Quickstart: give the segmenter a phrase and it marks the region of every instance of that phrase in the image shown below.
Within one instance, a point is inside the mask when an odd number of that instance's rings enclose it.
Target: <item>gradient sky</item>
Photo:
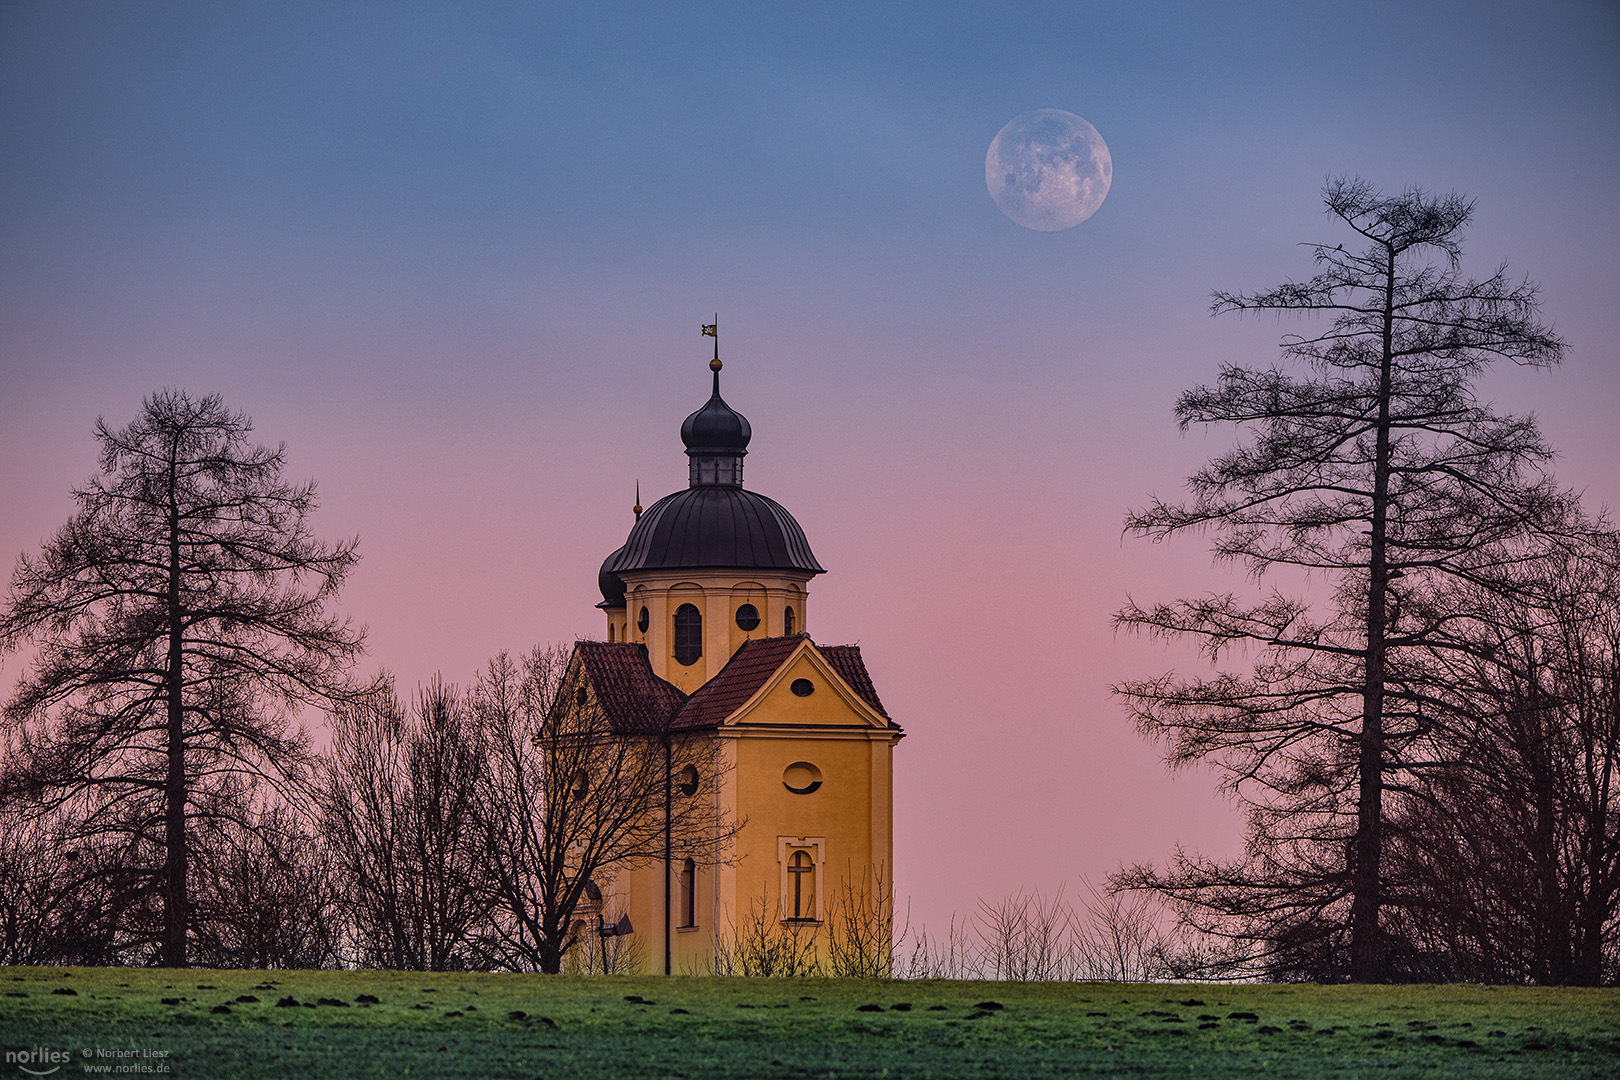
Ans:
[[[795,513],[828,573],[813,583],[809,630],[822,643],[859,642],[888,709],[910,733],[896,751],[897,878],[915,928],[1027,886],[1052,891],[1185,845],[1220,855],[1240,850],[1243,823],[1202,771],[1169,775],[1108,693],[1110,682],[1198,663],[1188,653],[1114,636],[1109,619],[1129,591],[1143,601],[1244,583],[1214,569],[1196,537],[1158,546],[1120,535],[1123,515],[1233,441],[1230,431],[1178,434],[1170,413],[1177,390],[1212,378],[1221,362],[1268,362],[1286,322],[1208,317],[1209,291],[1264,288],[1311,272],[1303,241],[1341,242],[1318,202],[1325,177],[1357,173],[1385,188],[1459,189],[1479,200],[1468,265],[1483,275],[1501,262],[1543,284],[1545,313],[1571,346],[1563,369],[1491,379],[1500,406],[1539,414],[1565,479],[1596,505],[1620,505],[1620,211],[1620,8],[1594,3],[612,5],[541,4],[0,2],[0,559],[34,549],[72,513],[69,490],[95,470],[94,418],[123,426],[158,387],[220,393],[321,487],[317,534],[361,537],[362,556],[342,606],[370,628],[368,661],[412,685],[438,673],[464,684],[495,651],[602,634],[595,570],[628,532],[636,481],[646,503],[687,483],[679,421],[707,397],[709,344],[697,330],[719,313],[726,399],[754,424],[746,481]],[[1003,218],[984,189],[984,152],[1003,123],[1037,107],[1071,110],[1097,126],[1114,154],[1113,190],[1094,218],[1064,233],[1032,233]]]

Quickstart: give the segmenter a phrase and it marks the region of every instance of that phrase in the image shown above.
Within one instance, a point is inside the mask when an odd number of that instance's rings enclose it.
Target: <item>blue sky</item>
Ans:
[[[1159,547],[1119,537],[1125,508],[1166,493],[1230,435],[1175,432],[1174,395],[1229,362],[1265,362],[1287,324],[1208,318],[1211,289],[1259,289],[1311,270],[1301,241],[1337,240],[1317,198],[1326,177],[1358,173],[1387,188],[1459,189],[1479,200],[1468,265],[1483,275],[1502,261],[1543,284],[1546,314],[1572,346],[1561,371],[1493,376],[1486,386],[1505,409],[1536,412],[1562,456],[1560,474],[1596,504],[1620,502],[1619,310],[1620,10],[1602,4],[976,4],[740,5],[3,3],[0,30],[0,556],[35,548],[71,512],[67,492],[94,468],[93,419],[121,424],[161,385],[221,393],[322,485],[318,530],[363,538],[345,607],[371,627],[371,659],[412,684],[439,672],[463,682],[494,650],[602,632],[593,608],[596,565],[623,539],[636,480],[646,502],[685,483],[677,425],[707,394],[706,344],[697,327],[719,315],[727,399],[754,423],[748,482],[791,508],[830,574],[816,582],[811,632],[825,643],[860,640],[889,709],[913,734],[898,749],[900,887],[930,924],[1025,884],[1051,888],[1186,844],[1232,852],[1242,828],[1199,773],[1169,778],[1106,692],[1108,683],[1192,660],[1112,635],[1107,620],[1128,591],[1147,599],[1221,585],[1195,540]],[[984,151],[1003,123],[1035,108],[1064,108],[1094,123],[1113,151],[1114,186],[1095,217],[1063,233],[1035,234],[1003,218],[984,189]],[[973,874],[942,869],[948,852],[966,852]]]

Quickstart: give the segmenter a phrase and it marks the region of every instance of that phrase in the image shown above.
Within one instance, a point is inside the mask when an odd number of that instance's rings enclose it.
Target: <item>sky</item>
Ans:
[[[1557,474],[1596,507],[1620,505],[1620,272],[1620,8],[1592,3],[861,4],[207,3],[0,0],[0,561],[34,550],[73,513],[70,491],[96,470],[95,418],[122,427],[160,387],[222,395],[321,492],[314,532],[361,543],[340,608],[369,629],[366,671],[386,666],[407,688],[439,674],[465,685],[495,652],[604,634],[595,572],[628,531],[638,481],[644,505],[687,484],[678,425],[709,393],[707,322],[719,320],[725,399],[753,423],[746,483],[792,511],[828,573],[812,582],[808,629],[819,643],[859,643],[887,709],[909,733],[896,750],[896,886],[912,927],[935,928],[1022,888],[1076,894],[1123,865],[1162,860],[1177,844],[1221,857],[1241,851],[1244,821],[1205,769],[1170,774],[1108,689],[1124,679],[1201,668],[1190,652],[1114,635],[1110,616],[1124,603],[1246,587],[1192,536],[1158,545],[1121,534],[1127,510],[1178,493],[1192,468],[1233,442],[1232,431],[1177,431],[1173,400],[1227,363],[1269,363],[1288,322],[1209,317],[1211,290],[1257,290],[1311,273],[1306,242],[1343,242],[1319,203],[1327,178],[1359,174],[1384,189],[1460,190],[1478,201],[1465,265],[1484,276],[1501,263],[1541,284],[1544,312],[1570,347],[1559,370],[1492,374],[1485,388],[1502,409],[1535,413],[1560,456]],[[984,153],[1005,122],[1041,107],[1076,112],[1099,130],[1113,154],[1113,187],[1094,217],[1061,233],[1027,231],[1000,214],[984,187]],[[18,677],[15,656],[0,665],[0,691]]]

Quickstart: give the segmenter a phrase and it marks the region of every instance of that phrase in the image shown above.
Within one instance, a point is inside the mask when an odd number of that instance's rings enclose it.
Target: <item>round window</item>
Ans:
[[[738,608],[736,614],[736,623],[738,627],[746,631],[751,631],[759,626],[760,620],[757,608],[748,602]]]
[[[800,678],[794,680],[790,685],[790,689],[793,694],[802,697],[806,697],[814,693],[815,687],[811,680]]]
[[[811,794],[822,785],[822,773],[814,764],[803,761],[791,763],[784,771],[783,778],[784,786],[791,792],[798,794]]]
[[[642,633],[646,632],[650,624],[650,618],[648,608],[643,605],[640,609],[637,622],[637,628]]]
[[[688,764],[679,770],[676,775],[675,782],[678,789],[682,795],[690,796],[696,793],[699,785],[699,774],[693,765]]]

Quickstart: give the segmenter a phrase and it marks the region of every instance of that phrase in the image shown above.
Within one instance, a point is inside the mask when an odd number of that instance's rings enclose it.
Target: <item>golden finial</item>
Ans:
[[[634,515],[638,520],[644,509],[640,503],[639,494],[639,480],[636,481],[636,491],[635,504],[633,508]]]

